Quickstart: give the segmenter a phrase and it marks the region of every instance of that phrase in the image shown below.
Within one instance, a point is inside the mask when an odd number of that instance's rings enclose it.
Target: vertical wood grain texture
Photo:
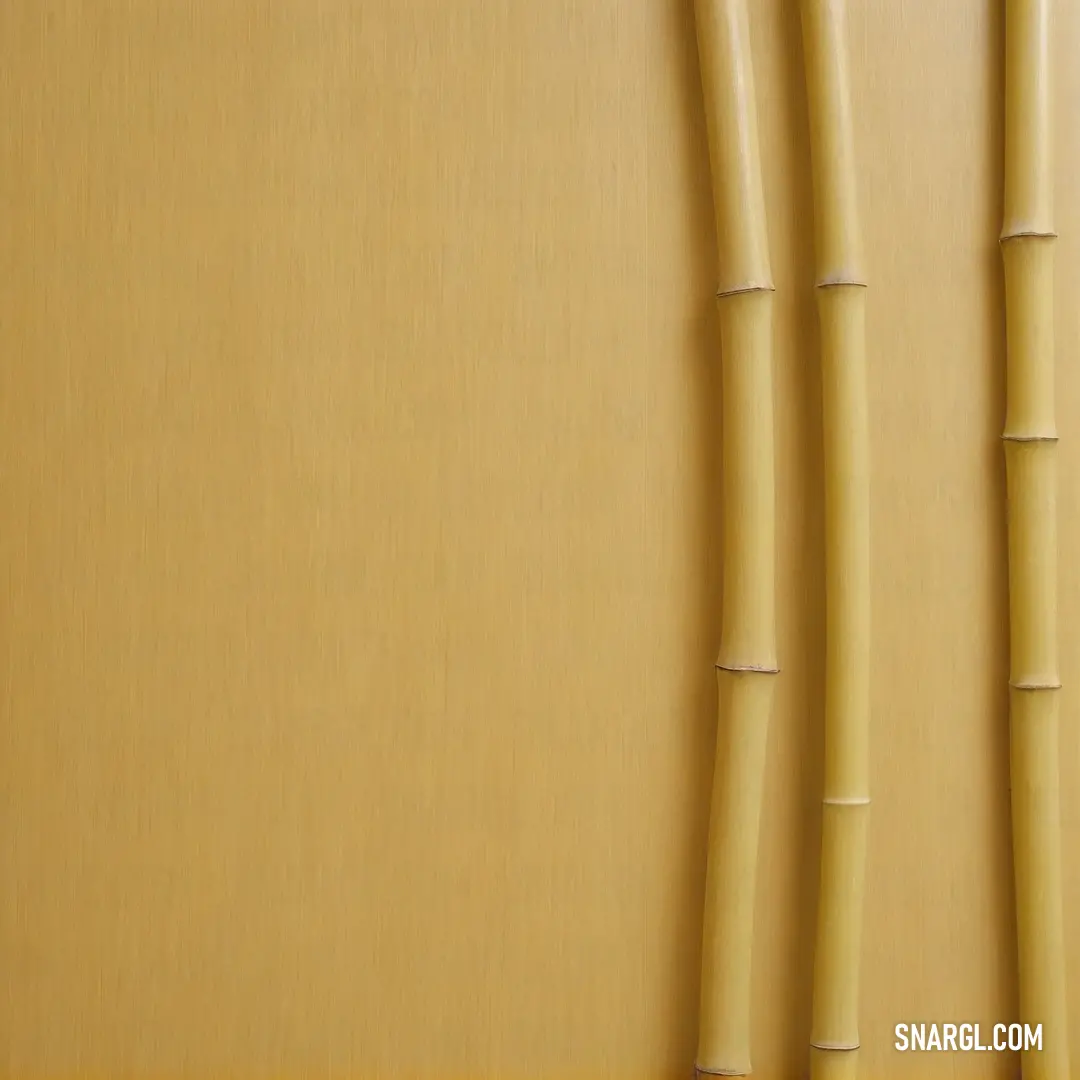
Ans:
[[[691,5],[666,0],[528,3],[8,0],[0,8],[0,655],[0,1077],[159,1076],[678,1077],[694,1053],[720,597],[720,371],[716,362],[711,194]],[[896,1054],[891,1029],[902,1020],[1008,1021],[1018,1010],[1008,802],[1007,581],[1001,448],[1005,375],[1000,252],[1003,28],[996,4],[876,1],[851,7],[851,66],[865,249],[875,297],[867,312],[871,465],[875,845],[868,852],[860,1018],[863,1073],[887,1080],[1015,1077],[1013,1056]],[[820,815],[823,651],[821,428],[806,116],[795,5],[761,0],[751,30],[776,298],[777,647],[785,662],[770,729],[754,946],[754,1076],[777,1080],[805,1069]],[[1080,11],[1062,3],[1055,33],[1056,318],[1058,422],[1079,415],[1080,206],[1069,185],[1080,170]],[[1062,557],[1058,586],[1065,953],[1075,970],[1080,952],[1080,563]],[[1059,549],[1080,542],[1080,441],[1059,443]],[[1078,1046],[1080,994],[1068,1017]]]

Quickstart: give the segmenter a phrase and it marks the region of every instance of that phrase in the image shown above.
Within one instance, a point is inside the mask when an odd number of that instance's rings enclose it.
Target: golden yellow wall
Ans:
[[[0,17],[0,1063],[9,1078],[88,1076],[685,1077],[693,1058],[719,624],[719,362],[713,304],[715,241],[690,0],[68,0],[4,0]],[[852,3],[852,54],[869,262],[873,477],[874,795],[864,957],[863,1058],[871,1079],[1015,1076],[1010,1055],[903,1055],[891,1048],[896,1022],[1015,1020],[1007,745],[1002,293],[1000,259],[1001,5],[977,0]],[[771,737],[755,949],[755,1076],[799,1077],[807,1056],[822,734],[821,439],[805,107],[795,4],[770,0],[751,5],[776,293],[781,683]],[[1080,7],[1060,1],[1056,37],[1063,806],[1073,1051],[1080,1058],[1080,373],[1080,202],[1068,186],[1080,171]]]

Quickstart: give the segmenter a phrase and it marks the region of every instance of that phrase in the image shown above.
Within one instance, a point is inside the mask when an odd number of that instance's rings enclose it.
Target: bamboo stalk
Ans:
[[[1058,759],[1058,705],[1056,577],[1056,431],[1054,413],[1053,263],[1050,26],[1050,0],[1007,0],[1005,32],[1005,206],[1001,240],[1005,280],[1007,365],[1007,409],[1003,438],[1007,478],[1010,599],[1010,724],[1013,834],[1021,1022],[1043,1025],[1043,1052],[1022,1052],[1022,1069],[1025,1080],[1069,1080],[1069,1058],[1066,1025]]]
[[[716,664],[719,723],[711,810],[704,920],[699,1034],[697,1072],[735,1077],[750,1073],[751,948],[760,813],[763,794],[767,734],[777,663],[775,646],[774,471],[772,377],[772,283],[764,209],[746,0],[696,0],[696,20],[714,196],[719,259],[717,299],[722,351],[724,498],[724,604],[720,647]]]
[[[849,1080],[857,1075],[859,976],[867,828],[869,813],[869,651],[870,645],[869,464],[864,313],[866,290],[859,222],[847,55],[845,0],[801,0],[815,212],[817,287],[822,357],[825,497],[826,647],[825,746],[821,872],[814,975],[811,1074],[814,1080]]]

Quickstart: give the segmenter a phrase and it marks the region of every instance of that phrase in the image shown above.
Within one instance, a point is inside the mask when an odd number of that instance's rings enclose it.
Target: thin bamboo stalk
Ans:
[[[723,362],[724,609],[717,667],[719,723],[711,811],[704,917],[698,1073],[737,1076],[750,1073],[751,948],[760,813],[763,794],[767,731],[777,667],[775,644],[774,471],[772,375],[772,283],[765,218],[746,0],[696,0],[696,20],[714,196],[719,258],[717,299]]]
[[[1013,836],[1018,939],[1021,1022],[1043,1025],[1043,1051],[1022,1053],[1022,1069],[1025,1080],[1069,1080],[1062,908],[1058,744],[1056,452],[1054,373],[1051,91],[1049,0],[1007,0],[1005,34],[1005,206],[1001,239],[1005,280],[1007,365],[1007,409],[1003,438],[1007,478],[1010,599],[1010,722]]]
[[[859,979],[866,843],[869,812],[869,661],[870,639],[869,463],[864,311],[866,291],[859,221],[847,54],[845,0],[801,0],[815,212],[817,287],[822,357],[825,498],[826,649],[825,744],[821,872],[815,961],[810,1073],[815,1080],[847,1080],[857,1075]]]

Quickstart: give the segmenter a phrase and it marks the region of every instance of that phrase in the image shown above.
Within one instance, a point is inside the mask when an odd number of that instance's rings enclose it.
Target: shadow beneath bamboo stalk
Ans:
[[[810,1035],[820,849],[824,740],[825,634],[822,392],[817,308],[814,281],[813,193],[811,184],[809,128],[799,7],[781,4],[777,106],[784,114],[791,166],[782,183],[791,207],[791,226],[785,251],[777,250],[776,266],[790,293],[782,308],[788,339],[778,338],[776,383],[791,406],[781,414],[787,451],[780,459],[791,474],[781,486],[791,500],[779,513],[789,534],[800,537],[799,546],[780,549],[796,564],[781,573],[781,581],[798,581],[798,590],[785,584],[780,615],[782,666],[801,693],[798,702],[783,694],[790,722],[777,728],[777,738],[784,740],[783,756],[790,764],[786,777],[790,818],[781,826],[792,831],[792,840],[783,849],[789,861],[784,877],[790,883],[781,924],[788,928],[787,976],[778,1009],[783,1018],[783,1052],[779,1075],[803,1076],[807,1067]]]
[[[985,169],[992,180],[988,187],[988,203],[985,209],[985,280],[993,327],[987,374],[990,390],[984,444],[993,483],[988,506],[990,518],[986,525],[992,539],[986,587],[995,634],[986,672],[988,699],[994,703],[988,722],[991,729],[994,801],[986,810],[996,840],[991,850],[990,880],[991,914],[996,939],[1001,943],[1004,998],[1001,1002],[1002,1016],[1018,1016],[1016,924],[1012,848],[1009,716],[1009,623],[1007,511],[1004,456],[1000,436],[1004,428],[1006,391],[1005,318],[1004,278],[1000,246],[995,240],[1000,230],[1004,197],[1004,20],[1001,4],[988,4],[987,47],[987,106],[989,114]]]

